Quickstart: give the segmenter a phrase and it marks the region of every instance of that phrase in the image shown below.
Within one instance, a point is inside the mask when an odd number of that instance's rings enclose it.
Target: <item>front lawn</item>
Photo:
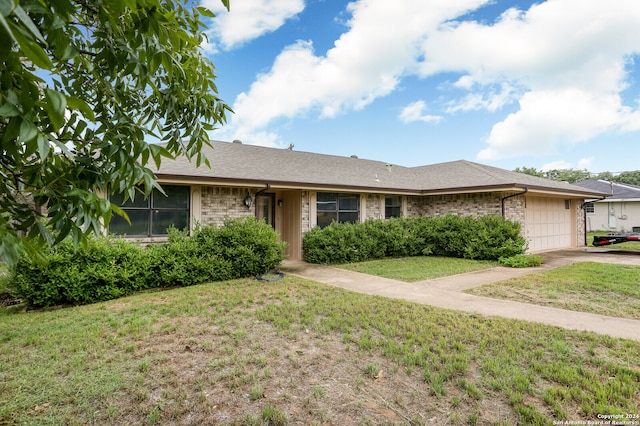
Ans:
[[[495,298],[514,300],[539,305],[548,306],[577,311],[595,313],[610,316],[636,319],[640,319],[640,266],[585,262],[571,265],[473,288],[466,291],[471,294]]]
[[[339,265],[337,267],[357,272],[408,282],[415,282],[490,268],[498,266],[498,262],[434,256],[416,256],[414,257],[391,258]]]
[[[244,279],[141,294],[117,300],[72,308],[25,312],[13,308],[0,311],[0,424],[102,425],[143,424],[243,424],[247,425],[324,424],[479,424],[483,425],[552,424],[554,420],[597,421],[599,415],[639,413],[640,401],[640,342],[505,319],[484,317],[395,300],[354,293],[287,275],[282,281],[267,283]]]

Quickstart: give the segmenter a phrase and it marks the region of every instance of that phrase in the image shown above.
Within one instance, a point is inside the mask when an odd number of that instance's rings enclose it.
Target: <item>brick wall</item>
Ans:
[[[243,201],[248,192],[254,193],[256,189],[252,190],[245,188],[219,187],[208,186],[203,186],[201,193],[201,218],[200,220],[203,225],[216,225],[221,226],[226,218],[241,218],[249,216],[255,216],[255,211],[254,207],[248,208],[245,206]]]
[[[309,191],[303,191],[301,195],[301,221],[302,233],[303,235],[310,230],[311,226],[311,218],[310,220],[311,208],[310,203],[311,199],[311,195]]]
[[[582,247],[586,245],[586,216],[584,208],[584,204],[585,200],[577,200],[576,202],[577,208],[575,209],[576,213],[576,223],[577,231],[576,242],[578,247]]]
[[[454,214],[464,216],[473,216],[477,217],[489,214],[498,215],[502,215],[502,198],[512,195],[514,193],[476,193],[474,194],[458,194],[452,195],[430,196],[407,197],[407,216],[412,217],[425,216],[429,217],[442,216],[449,214]],[[509,220],[520,223],[523,230],[525,223],[525,195],[517,195],[504,200],[504,217]]]
[[[365,199],[365,220],[370,219],[384,219],[384,211],[381,211],[381,206],[384,201],[385,195],[375,194],[365,194],[367,195],[362,195]]]
[[[407,217],[425,216],[432,217],[453,214],[464,216],[481,216],[489,214],[501,215],[501,194],[497,193],[480,193],[476,194],[463,194],[447,195],[427,196],[407,197]]]
[[[523,230],[525,225],[525,210],[526,204],[524,195],[518,195],[504,200],[504,213],[505,218],[510,220],[516,222],[520,223]],[[501,198],[512,194],[500,194]]]

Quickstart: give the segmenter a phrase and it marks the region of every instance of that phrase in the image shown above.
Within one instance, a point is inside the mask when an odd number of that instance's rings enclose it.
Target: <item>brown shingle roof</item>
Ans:
[[[525,188],[578,195],[598,196],[603,194],[580,187],[463,160],[409,168],[377,161],[283,149],[278,149],[227,142],[212,142],[213,149],[208,146],[202,150],[211,163],[211,169],[205,166],[197,167],[183,156],[173,160],[164,160],[160,170],[155,170],[160,178],[186,178],[206,181],[239,182],[261,185],[266,184],[304,188],[334,187],[357,190],[410,193],[433,193],[456,192],[462,189],[466,191],[495,190],[511,188]]]

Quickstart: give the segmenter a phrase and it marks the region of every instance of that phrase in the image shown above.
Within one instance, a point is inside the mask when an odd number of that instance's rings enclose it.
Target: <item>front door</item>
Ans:
[[[275,228],[275,194],[266,193],[257,195],[256,200],[256,216],[257,220],[264,220],[268,224]]]

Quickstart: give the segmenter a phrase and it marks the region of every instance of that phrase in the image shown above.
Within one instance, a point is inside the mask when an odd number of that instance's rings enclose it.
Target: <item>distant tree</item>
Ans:
[[[208,131],[225,121],[230,108],[218,98],[213,64],[201,53],[200,46],[204,39],[202,16],[213,17],[211,11],[182,0],[0,0],[0,257],[14,260],[22,241],[17,235],[24,233],[54,244],[71,235],[77,244],[109,221],[113,213],[123,213],[93,192],[98,188],[121,192],[132,198],[139,184],[147,194],[157,185],[154,175],[146,166],[151,159],[158,166],[162,157],[189,156],[199,164],[208,162],[199,152],[209,141]],[[148,144],[147,140],[163,141],[163,145]],[[46,206],[46,214],[39,213],[38,206]],[[228,10],[230,0],[221,0]]]
[[[619,173],[615,175],[611,172],[592,173],[585,169],[555,169],[547,171],[538,170],[533,167],[518,167],[513,171],[539,177],[543,177],[558,181],[565,181],[570,183],[574,183],[582,180],[591,179],[598,179],[621,183],[625,183],[640,186],[640,170],[634,171],[627,171]]]
[[[612,181],[614,180],[614,176],[613,173],[606,171],[608,172],[602,172],[598,173],[591,178],[593,179],[597,179],[601,180]]]
[[[591,178],[592,174],[584,168],[584,170],[570,169],[555,169],[547,171],[539,170],[533,167],[517,167],[514,171],[534,176],[543,177],[553,180],[560,181],[565,181],[572,183],[582,180]]]
[[[534,176],[542,177],[546,177],[544,173],[545,172],[540,171],[533,167],[526,167],[522,166],[524,167],[517,167],[514,171],[516,172]]]
[[[555,170],[550,170],[546,173],[549,178],[558,181],[564,181],[570,183],[574,183],[578,181],[592,178],[592,173],[585,169],[580,170],[576,169],[553,169]]]
[[[614,182],[631,184],[640,186],[640,170],[635,171],[628,171],[622,172],[611,178]]]

